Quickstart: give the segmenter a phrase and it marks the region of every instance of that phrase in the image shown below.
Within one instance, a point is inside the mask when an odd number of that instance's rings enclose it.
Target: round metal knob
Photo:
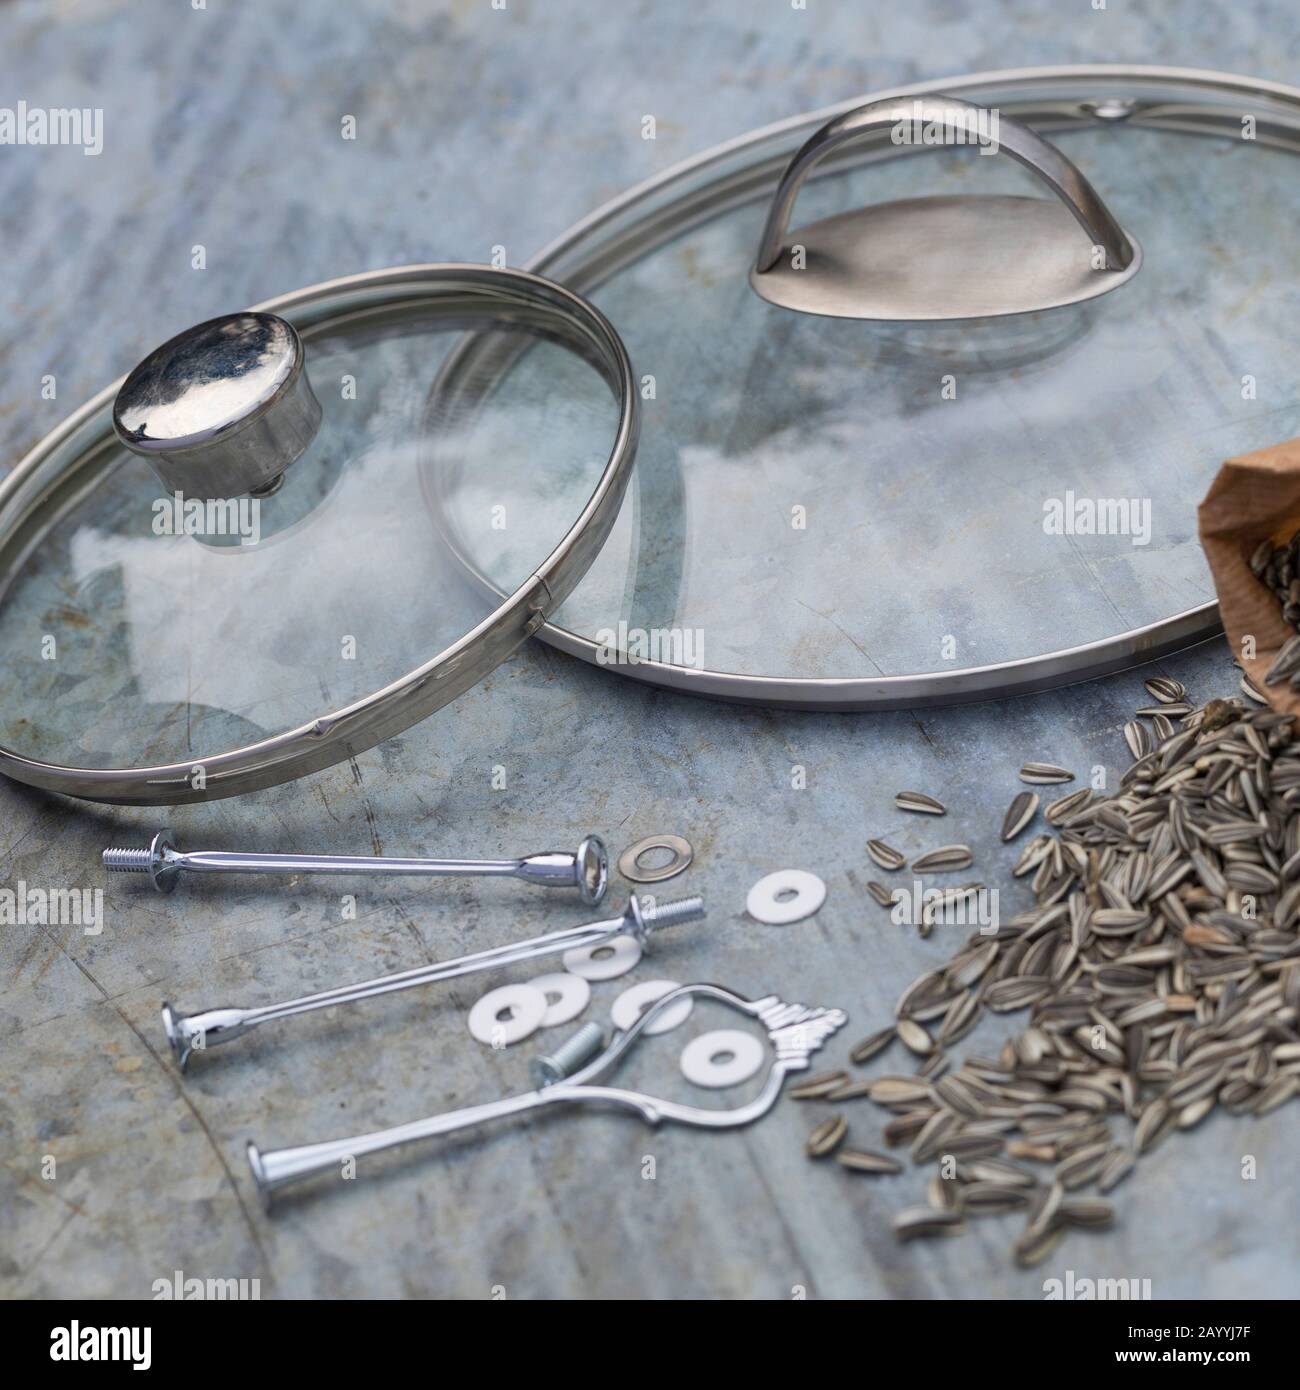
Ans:
[[[318,429],[322,413],[305,373],[302,341],[293,325],[270,313],[243,312],[210,320],[184,331],[152,352],[125,378],[114,403],[113,424],[124,446],[148,460],[167,490],[198,498],[227,498],[243,495],[266,496],[278,489],[286,469],[306,451]]]

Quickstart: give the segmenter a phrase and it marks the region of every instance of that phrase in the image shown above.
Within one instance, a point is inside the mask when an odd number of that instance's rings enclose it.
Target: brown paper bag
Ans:
[[[1199,535],[1215,581],[1222,618],[1231,649],[1260,693],[1279,711],[1300,714],[1300,691],[1293,690],[1286,681],[1267,687],[1263,678],[1280,648],[1296,631],[1284,620],[1278,598],[1253,574],[1248,561],[1265,538],[1277,545],[1287,544],[1300,528],[1300,438],[1226,461],[1198,509]]]

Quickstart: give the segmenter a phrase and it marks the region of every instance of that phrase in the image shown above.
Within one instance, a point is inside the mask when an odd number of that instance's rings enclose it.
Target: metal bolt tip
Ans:
[[[659,904],[643,911],[643,919],[647,924],[659,927],[685,923],[702,919],[706,914],[704,899],[700,895]]]
[[[109,872],[124,872],[149,873],[153,862],[151,849],[111,847],[104,850],[102,856],[103,867]]]

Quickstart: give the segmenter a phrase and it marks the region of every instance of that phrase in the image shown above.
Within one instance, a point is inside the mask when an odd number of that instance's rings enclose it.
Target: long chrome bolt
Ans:
[[[643,908],[635,894],[621,916],[544,935],[526,941],[329,990],[281,1003],[254,1008],[224,1007],[186,1016],[178,1015],[168,1002],[162,1006],[164,1033],[183,1072],[193,1051],[202,1051],[237,1038],[259,1024],[341,1004],[357,1002],[399,990],[450,979],[580,947],[596,946],[622,934],[634,935],[646,950],[653,934],[662,928],[698,920],[706,914],[703,898],[694,897]]]
[[[178,850],[173,830],[159,830],[146,850],[111,847],[103,851],[103,867],[110,872],[148,874],[157,892],[172,893],[182,872],[205,873],[225,872],[421,876],[509,876],[543,887],[576,887],[585,903],[594,907],[603,899],[608,883],[608,856],[603,842],[595,835],[584,837],[575,853],[545,852],[514,860],[444,860],[366,856],[304,855]]]

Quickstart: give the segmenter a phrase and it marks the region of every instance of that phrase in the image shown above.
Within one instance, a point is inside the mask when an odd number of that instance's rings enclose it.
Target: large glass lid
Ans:
[[[1007,276],[1031,250],[1011,199],[1027,199],[1093,249],[1043,179],[1004,153],[894,142],[883,128],[846,140],[810,171],[787,221],[786,252],[807,232],[808,260],[785,280],[830,274],[831,303],[799,313],[755,292],[750,281],[780,179],[812,132],[860,103],[803,117],[712,151],[591,215],[532,264],[591,296],[624,334],[646,401],[637,475],[610,541],[582,583],[540,634],[556,646],[640,679],[723,698],[844,708],[937,703],[1044,687],[1143,660],[1218,631],[1213,586],[1196,536],[1196,506],[1223,459],[1300,434],[1300,395],[1291,366],[1300,299],[1300,91],[1210,74],[1110,68],[985,75],[892,93],[895,100],[946,92],[1035,131],[1076,169],[1142,253],[1109,294],[1036,312],[942,323],[835,317],[835,274],[852,283],[862,254],[880,245],[813,238],[836,215],[946,197],[973,213],[948,247],[914,234],[884,242],[899,275],[880,279],[884,291],[932,286],[941,268],[978,305],[985,277]],[[508,541],[479,524],[464,542],[478,572],[501,588],[512,556]],[[556,519],[539,479],[532,480],[531,507]]]
[[[121,388],[115,436],[111,387],[26,458],[0,491],[0,641],[10,694],[0,711],[0,769],[22,780],[97,799],[167,803],[233,794],[324,767],[401,730],[467,688],[511,652],[571,588],[603,541],[620,505],[635,442],[636,405],[627,358],[612,328],[578,296],[531,275],[483,267],[403,267],[303,291],[254,312],[204,324],[153,354]],[[447,512],[497,533],[499,596],[472,589],[424,500],[432,478]],[[475,399],[475,410],[431,409],[430,391],[450,356],[464,360],[471,384],[478,364],[509,362],[509,383]],[[532,510],[533,488],[546,494],[545,514]]]

